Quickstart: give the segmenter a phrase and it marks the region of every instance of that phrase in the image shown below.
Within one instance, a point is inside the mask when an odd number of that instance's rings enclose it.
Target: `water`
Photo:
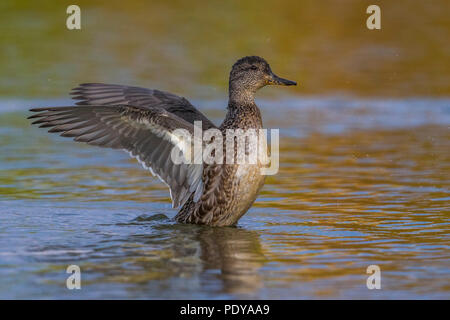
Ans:
[[[269,298],[274,299],[295,298],[449,298],[450,253],[449,242],[450,203],[449,186],[450,101],[446,99],[371,99],[305,96],[280,100],[259,100],[266,128],[280,128],[280,172],[269,177],[256,203],[240,221],[237,228],[216,228],[177,224],[171,220],[176,212],[171,206],[166,188],[123,152],[86,146],[60,137],[29,125],[26,107],[68,104],[68,100],[2,100],[0,117],[0,298]],[[225,100],[195,101],[217,124],[223,116]],[[73,264],[79,265],[82,272],[82,290],[66,290],[66,267]],[[368,290],[366,268],[373,264],[379,265],[382,273],[382,290]]]
[[[372,31],[365,28],[367,1],[341,0],[179,1],[116,1],[76,0],[81,9],[82,30],[68,31],[65,24],[67,3],[51,1],[1,0],[0,5],[0,241],[0,298],[313,298],[450,298],[450,253],[449,246],[450,194],[450,86],[449,0],[376,1],[382,11],[381,30]],[[117,83],[157,88],[185,96],[217,123],[223,120],[229,68],[239,57],[256,54],[266,58],[277,75],[299,82],[298,87],[266,87],[257,94],[266,128],[280,128],[280,172],[269,178],[256,202],[235,228],[212,228],[174,224],[167,188],[122,152],[85,146],[32,127],[26,119],[28,107],[71,105],[67,92],[81,82]],[[66,290],[67,265],[78,264],[82,272],[82,290]],[[366,268],[373,264],[380,265],[382,290],[368,290]]]

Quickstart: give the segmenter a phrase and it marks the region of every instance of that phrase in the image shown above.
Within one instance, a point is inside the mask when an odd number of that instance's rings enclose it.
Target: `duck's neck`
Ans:
[[[240,128],[244,129],[255,128],[262,128],[262,120],[260,111],[255,103],[254,98],[255,92],[251,90],[247,90],[238,88],[233,88],[231,84],[230,85],[229,98],[226,117],[222,125],[225,128]]]
[[[256,89],[250,88],[244,88],[241,86],[230,81],[229,86],[229,107],[232,103],[232,105],[239,106],[251,105],[255,104],[254,100],[255,92],[256,94]]]

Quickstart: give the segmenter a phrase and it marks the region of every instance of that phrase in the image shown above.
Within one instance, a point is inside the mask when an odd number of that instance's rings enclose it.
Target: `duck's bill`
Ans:
[[[269,80],[269,84],[274,85],[280,85],[287,86],[296,85],[298,84],[294,81],[289,80],[279,77],[274,74],[273,74],[271,79]]]

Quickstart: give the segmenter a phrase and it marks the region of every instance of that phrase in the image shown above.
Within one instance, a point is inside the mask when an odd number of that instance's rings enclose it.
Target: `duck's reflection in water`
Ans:
[[[158,291],[164,292],[164,297],[170,298],[187,297],[189,290],[241,295],[250,295],[262,287],[262,280],[258,272],[265,262],[265,259],[257,232],[235,227],[210,227],[175,223],[164,215],[144,215],[125,223],[102,225],[102,231],[108,230],[112,233],[103,234],[102,239],[96,243],[91,253],[84,257],[81,267],[87,275],[84,285],[116,284],[119,291],[121,285],[125,284],[128,292],[147,294],[148,298],[158,297]]]
[[[223,281],[223,292],[235,294],[250,294],[259,289],[262,285],[261,277],[258,271],[263,266],[265,259],[262,250],[257,232],[238,228],[230,227],[218,228],[204,227],[199,229],[197,238],[201,249],[201,258],[203,265],[203,270],[220,270],[219,278]]]

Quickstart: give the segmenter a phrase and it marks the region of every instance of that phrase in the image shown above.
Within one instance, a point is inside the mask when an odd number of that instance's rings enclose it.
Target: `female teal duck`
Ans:
[[[28,118],[38,119],[33,122],[41,127],[50,127],[49,132],[59,132],[61,136],[71,137],[75,140],[98,146],[125,150],[138,159],[141,164],[169,186],[173,207],[181,207],[175,218],[178,222],[223,226],[235,225],[240,218],[251,206],[264,183],[264,176],[260,174],[261,163],[251,164],[217,164],[176,163],[170,160],[172,149],[177,145],[172,133],[176,129],[183,129],[194,135],[194,121],[202,121],[202,131],[217,127],[209,120],[186,99],[170,93],[152,89],[109,84],[87,83],[74,88],[71,93],[79,106],[34,108],[29,111],[38,112]],[[297,85],[294,81],[283,79],[275,75],[268,64],[262,57],[249,56],[238,60],[232,67],[229,80],[229,99],[226,117],[218,129],[226,136],[226,129],[262,129],[262,121],[260,111],[253,98],[257,90],[267,85]]]

